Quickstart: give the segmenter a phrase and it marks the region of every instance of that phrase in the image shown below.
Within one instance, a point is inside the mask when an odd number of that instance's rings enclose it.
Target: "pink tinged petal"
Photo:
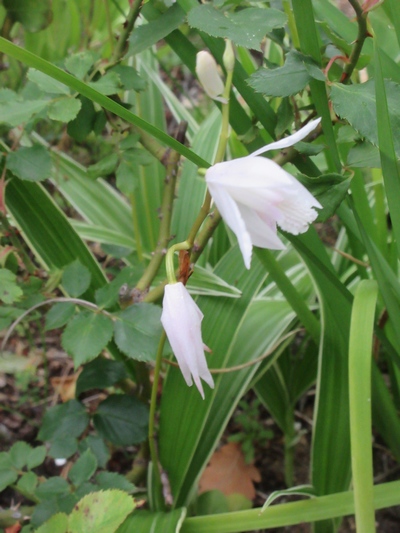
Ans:
[[[204,380],[210,387],[214,387],[213,379],[208,369],[204,353],[204,346],[201,335],[201,322],[204,316],[182,283],[166,284],[163,302],[163,309],[161,320],[172,349],[175,355],[184,378],[188,386],[192,385],[193,379],[201,395],[204,400],[204,393],[200,378]]]
[[[252,153],[250,157],[254,157],[271,150],[280,149],[286,148],[292,146],[306,137],[317,127],[321,120],[321,117],[310,122],[305,126],[295,133],[278,141],[269,144]]]

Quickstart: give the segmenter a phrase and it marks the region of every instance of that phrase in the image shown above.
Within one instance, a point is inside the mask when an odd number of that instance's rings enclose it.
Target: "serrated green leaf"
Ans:
[[[118,167],[116,171],[116,184],[119,190],[125,194],[128,195],[132,194],[137,188],[139,184],[139,180],[138,167],[133,165],[127,161],[122,161]]]
[[[76,141],[81,142],[86,138],[93,129],[97,118],[97,114],[94,107],[93,102],[87,98],[81,96],[77,98],[81,101],[81,108],[76,118],[68,123],[67,130],[68,134],[76,140]]]
[[[79,451],[82,452],[89,448],[96,457],[98,464],[100,468],[105,468],[110,458],[111,454],[109,449],[105,443],[104,439],[97,435],[89,435],[88,437],[79,443]]]
[[[53,18],[53,13],[51,7],[51,0],[3,0],[3,4],[12,20],[20,22],[26,31],[32,33],[41,31],[49,25]]]
[[[44,446],[38,446],[32,449],[31,449],[27,457],[26,461],[26,465],[28,469],[32,469],[40,465],[44,462],[46,455],[46,447]]]
[[[31,101],[27,100],[22,102],[18,101],[12,101],[8,103],[0,104],[0,123],[8,124],[12,127],[28,122],[32,116],[43,110],[48,104],[48,100],[33,100]]]
[[[114,323],[114,331],[116,343],[121,351],[132,358],[141,361],[154,361],[155,355],[162,329],[160,320],[161,314],[161,309],[155,305],[141,303],[143,304],[132,305],[117,315],[117,319]]]
[[[95,456],[90,449],[87,449],[80,457],[75,463],[70,470],[68,476],[71,481],[75,487],[79,487],[83,483],[90,480],[96,470],[97,466],[97,460]]]
[[[64,326],[70,319],[74,315],[75,311],[75,304],[68,302],[60,302],[53,305],[46,315],[45,324],[45,331],[47,331]]]
[[[118,163],[118,155],[113,153],[105,157],[96,163],[88,167],[87,170],[88,175],[93,179],[100,177],[104,177],[114,172],[116,167]]]
[[[128,55],[133,55],[138,53],[147,49],[179,27],[185,20],[185,13],[177,3],[164,12],[158,19],[143,25],[135,29],[130,38],[130,45]]]
[[[123,446],[142,443],[147,438],[148,416],[148,407],[134,397],[126,395],[119,395],[115,394],[110,396],[100,404],[93,418],[94,425],[99,433],[104,439],[109,441],[116,445]]]
[[[0,492],[1,492],[7,488],[8,486],[13,484],[18,478],[18,473],[13,469],[6,469],[0,468]]]
[[[76,453],[78,449],[78,443],[77,438],[68,435],[63,437],[57,437],[51,440],[51,444],[48,453],[49,456],[55,459],[67,459]]]
[[[323,74],[311,58],[293,50],[287,54],[284,66],[273,69],[267,69],[263,68],[252,74],[248,81],[249,85],[258,92],[270,96],[278,96],[285,97],[293,95],[303,90],[311,79],[315,78],[319,73]]]
[[[90,494],[81,499],[74,508],[69,518],[69,529],[70,533],[108,533],[115,532],[118,527],[135,508],[134,500],[124,492],[117,490],[108,490]]]
[[[381,164],[379,152],[378,148],[372,144],[366,141],[360,142],[351,147],[348,153],[346,162],[348,167],[365,168],[381,168]]]
[[[37,529],[35,533],[67,533],[68,529],[68,516],[64,513],[57,513],[44,523]]]
[[[31,472],[26,472],[28,473],[23,474],[18,481],[17,484],[18,489],[25,495],[33,495],[38,482],[38,477],[35,473]]]
[[[118,65],[111,70],[115,71],[119,76],[124,90],[130,90],[141,91],[145,90],[147,86],[147,82],[142,78],[134,67],[122,65]]]
[[[31,181],[42,181],[49,177],[51,170],[51,159],[47,149],[44,147],[39,145],[35,145],[31,147],[23,147],[15,151],[8,154],[7,159],[7,168],[20,179]]]
[[[91,279],[91,275],[89,269],[85,266],[80,263],[79,259],[76,259],[75,261],[66,266],[63,272],[62,277],[62,282],[63,286],[70,296],[74,297],[78,297],[86,291],[90,285]]]
[[[88,85],[99,92],[104,95],[110,95],[114,94],[118,92],[121,84],[119,76],[116,71],[109,71],[103,76],[95,82],[89,82]]]
[[[76,367],[93,359],[102,351],[110,340],[113,334],[113,325],[111,320],[106,316],[87,311],[85,311],[76,315],[68,324],[62,336],[62,345],[67,352],[72,355]]]
[[[70,91],[68,87],[60,82],[38,70],[31,68],[28,72],[27,76],[29,80],[36,84],[43,92],[52,94],[56,94],[69,95]]]
[[[129,482],[126,477],[116,472],[99,472],[96,477],[96,481],[102,490],[109,489],[117,489],[122,490],[128,493],[134,492],[136,489],[135,485]]]
[[[333,216],[339,206],[346,196],[351,183],[351,177],[345,179],[342,175],[332,173],[321,176],[317,178],[313,178],[303,175],[298,176],[299,181],[306,187],[321,204],[323,208],[318,210],[318,216],[317,221],[322,222]]]
[[[336,84],[332,84],[331,94],[331,98],[335,112],[342,118],[346,119],[356,131],[357,131],[370,142],[378,147],[378,139],[376,109],[375,86],[375,80],[370,80],[365,83],[352,85]],[[400,85],[385,79],[384,84],[386,92],[387,103],[393,135],[394,146],[397,158],[400,158],[400,111],[398,103],[400,96]]]
[[[79,402],[75,400],[71,400],[63,404],[52,407],[47,410],[43,418],[42,425],[37,438],[43,441],[52,441],[56,439],[79,437],[87,427],[89,421],[89,417],[84,406]]]
[[[76,98],[70,97],[65,98],[57,99],[50,104],[47,111],[48,117],[53,120],[61,121],[62,122],[67,123],[75,119],[80,110],[82,105],[80,100]]]
[[[9,304],[19,300],[23,294],[22,289],[17,285],[16,280],[16,275],[7,269],[0,269],[0,298],[4,303]]]
[[[189,12],[188,17],[188,21],[189,25],[214,37],[226,38],[232,40],[235,44],[246,48],[260,50],[260,44],[266,33],[271,31],[275,28],[283,27],[286,22],[286,15],[282,12],[272,8],[266,9],[251,7],[239,10],[234,13],[223,13],[210,5],[202,5],[196,7]]]
[[[66,69],[79,79],[83,79],[92,65],[95,61],[95,57],[92,51],[85,50],[85,51],[73,54],[65,59],[65,65]]]
[[[67,495],[70,491],[70,487],[68,483],[64,478],[57,476],[48,479],[42,483],[37,487],[35,492],[36,496],[43,500],[49,500],[54,499],[61,495]]]
[[[97,388],[104,389],[111,386],[127,377],[126,369],[125,368],[124,363],[99,357],[85,365],[77,380],[76,391],[76,395],[78,396],[83,392],[88,390]]]
[[[23,441],[17,441],[11,448],[9,452],[13,467],[18,470],[22,470],[22,468],[26,465],[27,457],[30,453],[32,449],[30,445]]]

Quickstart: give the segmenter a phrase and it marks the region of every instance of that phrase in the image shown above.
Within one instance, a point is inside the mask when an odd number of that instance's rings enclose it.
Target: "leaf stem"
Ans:
[[[358,34],[348,62],[345,66],[340,81],[345,84],[349,82],[352,73],[356,65],[361,53],[364,42],[368,35],[367,24],[367,19],[368,13],[364,12],[358,1],[359,0],[348,0],[351,5],[355,11],[357,20],[358,28]]]

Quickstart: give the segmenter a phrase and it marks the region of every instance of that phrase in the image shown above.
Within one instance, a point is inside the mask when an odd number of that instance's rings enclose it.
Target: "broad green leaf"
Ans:
[[[103,439],[97,435],[88,435],[88,437],[79,443],[79,450],[82,454],[82,452],[89,448],[93,453],[96,457],[98,464],[99,468],[105,468],[111,456],[109,447],[108,447]],[[118,488],[117,486],[112,488]],[[101,488],[107,488],[103,487]],[[107,487],[108,488],[112,487]]]
[[[328,174],[317,177],[319,178],[313,178],[303,175],[298,176],[299,180],[321,204],[323,208],[318,210],[317,222],[323,222],[335,214],[337,209],[346,196],[351,182],[351,177],[346,178],[338,174]]]
[[[97,114],[92,101],[82,95],[77,99],[81,102],[81,106],[76,118],[68,123],[67,131],[69,135],[75,139],[76,141],[81,142],[86,138],[93,129],[95,125]]]
[[[113,153],[105,157],[96,163],[92,165],[90,165],[87,169],[88,176],[92,178],[104,177],[114,172],[118,162],[118,155]]]
[[[0,299],[6,304],[11,304],[14,302],[19,300],[23,294],[22,289],[17,285],[16,280],[16,275],[7,269],[1,268],[0,271]]]
[[[51,169],[51,159],[47,149],[39,145],[35,145],[31,147],[23,147],[13,152],[10,152],[7,157],[7,168],[20,179],[31,181],[43,181],[49,177]]]
[[[190,499],[197,479],[217,444],[222,433],[236,405],[247,388],[258,368],[256,364],[235,372],[215,375],[215,390],[205,388],[206,397],[203,401],[196,389],[187,387],[179,370],[171,367],[164,383],[161,405],[159,443],[161,465],[168,471],[176,506],[185,505]],[[293,319],[295,315],[285,301],[273,300],[266,302],[254,300],[267,274],[255,256],[250,273],[244,268],[243,261],[238,248],[234,247],[223,258],[215,269],[215,274],[229,283],[234,283],[242,293],[241,298],[236,299],[228,298],[198,297],[197,302],[204,315],[203,324],[203,341],[212,349],[212,355],[207,356],[209,368],[225,368],[251,361],[267,352],[285,330]],[[272,364],[274,358],[269,358],[268,362]],[[268,323],[267,330],[261,325]],[[179,463],[175,460],[179,456]]]
[[[135,492],[137,490],[135,486],[127,480],[126,476],[116,473],[118,472],[99,472],[96,477],[96,481],[99,486],[102,490],[111,489],[117,489],[122,490],[129,493]]]
[[[112,337],[113,329],[112,321],[106,316],[91,312],[85,311],[76,315],[68,324],[62,336],[62,344],[65,350],[73,356],[74,362],[76,367],[93,359],[104,349]]]
[[[146,81],[141,77],[135,68],[131,66],[122,65],[118,65],[111,70],[117,73],[119,77],[124,90],[144,91],[147,85]]]
[[[87,290],[90,285],[91,279],[91,275],[89,269],[80,263],[79,259],[76,259],[75,261],[66,266],[63,272],[62,277],[62,282],[63,286],[67,292],[71,297],[77,297],[83,294]]]
[[[128,377],[125,368],[124,363],[99,357],[84,366],[83,369],[78,378],[76,388],[76,395],[77,397],[83,392],[88,390],[97,388],[104,389]]]
[[[49,119],[60,121],[66,123],[71,121],[75,119],[81,108],[81,102],[78,98],[67,97],[65,98],[61,98],[54,101],[49,105],[47,112]]]
[[[67,435],[62,437],[57,437],[51,440],[51,443],[48,454],[51,457],[55,459],[61,458],[62,459],[66,459],[70,457],[76,453],[78,449],[78,443],[77,438]]]
[[[347,164],[349,167],[364,168],[381,168],[381,163],[378,148],[369,142],[365,141],[356,144],[352,147],[348,153],[347,160]]]
[[[52,407],[46,411],[38,437],[41,441],[51,441],[57,439],[79,437],[87,427],[89,421],[89,417],[84,406],[79,402],[75,400],[71,400],[63,404]]]
[[[70,487],[68,483],[64,478],[57,476],[48,479],[41,483],[37,488],[35,492],[38,497],[42,500],[53,499],[61,495],[67,495],[70,491]]]
[[[94,297],[94,290],[106,284],[105,275],[89,250],[71,226],[63,213],[42,187],[38,184],[19,180],[15,178],[10,180],[7,185],[6,204],[11,215],[40,262],[50,270],[62,269],[68,264],[77,259],[90,270],[92,278],[91,286],[83,297],[89,300]]]
[[[95,61],[95,57],[92,51],[87,50],[80,52],[76,53],[69,56],[65,59],[65,65],[66,69],[78,78],[83,79]]]
[[[109,533],[115,532],[118,527],[135,508],[135,501],[123,491],[113,489],[89,494],[80,500],[74,508],[69,518],[68,529],[71,533]]]
[[[28,497],[34,494],[36,487],[38,483],[38,477],[35,473],[31,472],[27,472],[22,475],[17,482],[17,486],[20,492]]]
[[[58,303],[55,303],[46,314],[45,330],[46,331],[62,327],[71,319],[75,312],[75,304],[67,302],[62,302]]]
[[[14,484],[18,478],[18,473],[16,470],[7,468],[0,467],[0,493],[4,490],[10,485]]]
[[[331,98],[335,112],[342,118],[346,119],[351,125],[356,130],[369,141],[376,146],[378,146],[378,136],[375,91],[375,80],[370,80],[362,84],[349,85],[337,84],[332,84],[331,94]],[[400,96],[400,85],[390,80],[384,80],[384,86],[386,91],[387,105],[391,125],[393,133],[394,146],[397,157],[400,157],[400,112],[398,104]]]
[[[0,123],[8,124],[12,127],[28,122],[32,116],[42,111],[48,104],[48,100],[39,100],[12,101],[8,103],[0,103]]]
[[[79,458],[74,464],[71,468],[68,475],[69,479],[75,487],[78,487],[91,478],[94,474],[96,470],[97,466],[97,461],[96,456],[92,453],[90,449],[87,449]]]
[[[64,513],[58,513],[53,515],[50,519],[43,523],[36,531],[36,533],[67,533],[68,529],[68,516]]]
[[[26,465],[28,469],[32,469],[40,465],[44,462],[46,455],[46,447],[44,446],[38,446],[30,450],[26,459]]]
[[[28,79],[37,85],[43,92],[53,94],[69,95],[70,93],[68,87],[64,84],[60,82],[38,70],[30,68],[27,74]]]
[[[135,29],[130,39],[130,45],[128,55],[137,54],[149,48],[161,39],[165,37],[184,23],[185,18],[185,14],[177,3],[165,11],[161,17],[157,20],[141,26]]]
[[[154,361],[158,344],[162,329],[160,320],[161,314],[161,310],[159,307],[149,304],[142,303],[129,306],[127,309],[118,313],[114,325],[115,342],[121,351],[130,357],[139,361]]]
[[[22,470],[23,467],[26,466],[27,456],[31,453],[32,449],[30,445],[23,441],[17,441],[11,448],[9,453],[12,464],[17,470]]]
[[[286,15],[282,12],[272,8],[264,9],[252,7],[239,10],[234,13],[223,13],[210,5],[201,5],[189,11],[188,16],[188,21],[189,25],[214,37],[226,38],[232,40],[236,45],[251,49],[260,50],[260,44],[266,33],[271,31],[276,28],[280,28],[284,26],[286,22]]]
[[[133,531],[142,532],[150,532],[150,531],[166,533],[178,533],[180,532],[186,516],[187,512],[186,508],[180,508],[166,513],[154,513],[144,510],[138,510],[126,519],[126,520],[118,529],[115,533],[132,533]]]
[[[256,91],[269,96],[277,96],[286,97],[297,93],[303,90],[312,78],[324,80],[324,76],[318,67],[311,58],[296,51],[291,51],[287,54],[284,66],[273,69],[267,69],[263,68],[252,74],[248,81],[249,85],[255,89]]]
[[[148,418],[148,407],[133,396],[113,394],[100,403],[93,418],[94,425],[101,436],[106,440],[118,446],[127,446],[143,442],[147,438]]]
[[[121,82],[118,74],[114,71],[110,71],[97,80],[93,82],[89,82],[88,85],[104,95],[111,95],[117,93],[120,88]]]
[[[25,30],[32,33],[41,31],[51,23],[53,17],[51,0],[3,0],[3,4],[12,20],[21,23]]]

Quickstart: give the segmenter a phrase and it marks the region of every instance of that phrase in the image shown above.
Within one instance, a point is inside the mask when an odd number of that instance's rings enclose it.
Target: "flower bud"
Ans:
[[[223,63],[227,72],[231,72],[234,70],[235,60],[235,55],[232,43],[228,38],[226,42],[225,50],[223,56]]]
[[[211,54],[206,51],[201,51],[197,53],[196,60],[196,73],[203,88],[208,96],[213,99],[227,104],[227,99],[221,97],[224,90],[224,84],[219,74],[217,63]]]

